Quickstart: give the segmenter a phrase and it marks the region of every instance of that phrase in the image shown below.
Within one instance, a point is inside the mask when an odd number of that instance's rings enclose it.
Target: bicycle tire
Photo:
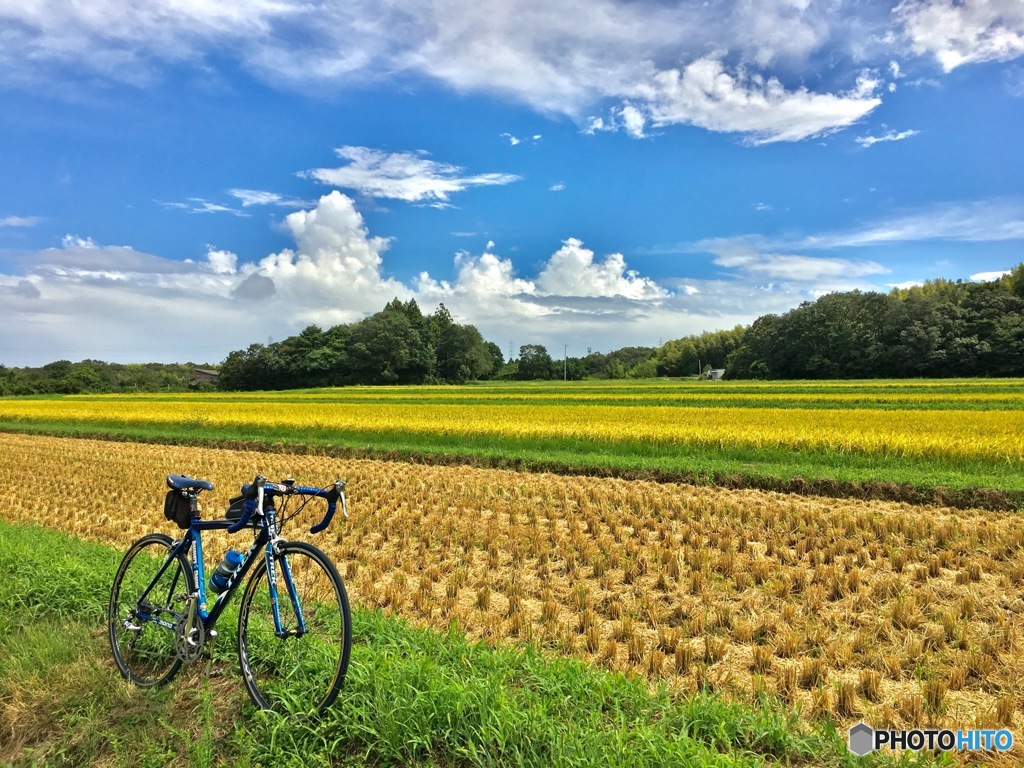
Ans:
[[[138,611],[142,594],[169,556],[173,543],[172,539],[164,534],[154,533],[140,538],[128,549],[114,577],[108,610],[108,636],[115,664],[121,675],[140,687],[154,687],[167,684],[178,672],[183,664],[176,651],[176,631],[149,619],[139,620]],[[187,603],[187,597],[195,591],[193,572],[184,556],[178,555],[147,596],[146,615],[156,617],[170,624],[177,624]]]
[[[285,633],[297,631],[298,619],[286,585],[283,564],[288,563],[306,627],[305,634],[278,636],[273,616],[266,559],[257,563],[248,582],[239,608],[238,651],[243,681],[253,702],[262,709],[294,714],[321,714],[337,697],[347,672],[351,647],[351,616],[345,587],[333,563],[320,549],[303,542],[283,542],[278,545],[274,568],[281,625]]]

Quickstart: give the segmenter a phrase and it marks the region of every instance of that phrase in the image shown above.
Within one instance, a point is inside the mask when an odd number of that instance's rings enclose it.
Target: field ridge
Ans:
[[[518,456],[491,456],[454,452],[299,443],[253,439],[214,438],[168,434],[146,434],[130,429],[118,431],[0,421],[0,432],[121,442],[213,448],[275,454],[311,455],[342,459],[364,459],[435,466],[463,466],[486,469],[499,469],[577,477],[609,478],[720,487],[731,490],[756,490],[829,498],[900,502],[918,505],[994,511],[1024,511],[1024,491],[977,486],[954,487],[876,480],[846,480],[829,477],[777,476],[733,471],[639,468],[616,465],[573,464],[565,461]]]

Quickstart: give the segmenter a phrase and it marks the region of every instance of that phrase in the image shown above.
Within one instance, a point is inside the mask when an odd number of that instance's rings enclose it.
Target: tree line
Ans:
[[[73,363],[64,359],[38,367],[6,367],[0,364],[0,396],[147,391],[184,391],[203,387],[195,381],[195,364],[163,364],[157,363],[135,364],[121,364],[92,360],[85,360]]]
[[[472,380],[612,379],[693,376],[723,367],[729,379],[781,379],[1024,376],[1024,263],[1008,274],[989,282],[934,280],[919,286],[882,293],[853,291],[826,295],[783,314],[762,316],[751,325],[677,338],[657,347],[633,347],[556,359],[539,343],[520,346],[518,358],[505,360],[499,345],[485,340],[475,326],[456,323],[443,304],[427,316],[414,301],[393,300],[379,312],[357,322],[326,329],[312,326],[278,343],[255,344],[229,354],[219,367],[218,387],[225,390],[272,390],[357,384],[463,383]],[[37,368],[6,368],[0,364],[0,395],[62,394],[129,391],[180,391],[213,385],[197,383],[194,364],[116,364],[90,360],[74,363],[62,360]]]
[[[738,326],[733,329],[707,332],[670,341],[658,347],[626,347],[608,353],[590,352],[586,355],[553,359],[543,345],[525,345],[520,347],[518,359],[509,361],[494,377],[500,379],[536,380],[541,379],[630,379],[664,377],[690,377],[699,375],[712,369],[725,367],[727,359],[740,346],[746,327]]]
[[[495,343],[486,342],[474,326],[457,324],[442,303],[433,314],[424,315],[415,301],[402,302],[396,298],[377,313],[357,322],[324,330],[313,324],[297,335],[275,343],[250,345],[247,349],[231,352],[220,367],[219,387],[228,390],[268,390],[361,384],[398,384],[463,383],[470,380],[489,378],[505,364],[500,349]]]
[[[1024,263],[997,280],[982,282],[935,280],[911,288],[895,289],[887,294],[855,291],[829,294],[781,315],[767,315],[756,320],[744,334],[742,342],[726,362],[726,377],[736,379],[789,379],[1024,376]]]

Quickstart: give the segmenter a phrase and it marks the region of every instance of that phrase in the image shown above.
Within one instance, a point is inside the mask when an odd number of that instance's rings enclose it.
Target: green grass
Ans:
[[[363,609],[354,612],[355,645],[345,689],[327,716],[316,720],[263,714],[248,705],[231,659],[232,628],[224,624],[213,661],[196,663],[165,689],[144,692],[121,681],[109,659],[103,627],[107,589],[121,553],[35,527],[0,524],[0,572],[6,584],[0,599],[0,764],[55,766],[101,763],[118,766],[208,765],[325,766],[330,765],[419,766],[737,766],[782,765],[861,766],[949,764],[947,759],[909,754],[854,758],[845,751],[844,737],[827,723],[811,727],[767,697],[756,707],[734,705],[707,693],[686,699],[650,689],[641,681],[601,671],[574,660],[550,659],[531,648],[497,648],[468,642],[458,634],[426,631]],[[210,668],[225,670],[222,676],[209,677]]]
[[[463,404],[577,405],[583,402],[604,405],[635,405],[776,408],[859,408],[990,410],[1024,410],[1024,379],[905,379],[891,380],[742,382],[645,379],[640,380],[595,380],[576,382],[475,382],[460,386],[366,386],[262,392],[203,393],[197,397],[225,402],[267,403],[284,402]],[[177,402],[197,395],[178,393],[126,394],[61,396],[35,396],[18,399],[118,400],[128,402],[147,400]]]

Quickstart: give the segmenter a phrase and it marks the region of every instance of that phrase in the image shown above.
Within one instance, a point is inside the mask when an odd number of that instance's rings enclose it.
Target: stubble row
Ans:
[[[495,642],[527,642],[686,691],[709,689],[743,701],[774,693],[813,720],[829,715],[843,725],[864,718],[876,725],[1009,726],[1020,722],[1024,668],[1020,655],[1024,609],[1024,522],[1017,515],[652,483],[398,463],[0,434],[0,519],[38,523],[121,547],[153,529],[174,530],[162,517],[163,477],[172,471],[213,480],[218,489],[205,499],[205,517],[220,516],[238,485],[258,472],[313,483],[348,477],[352,518],[313,540],[336,560],[353,599],[425,625],[443,629],[454,623],[469,636]],[[212,558],[243,541],[219,534],[205,548]],[[301,539],[320,510],[284,532]]]

